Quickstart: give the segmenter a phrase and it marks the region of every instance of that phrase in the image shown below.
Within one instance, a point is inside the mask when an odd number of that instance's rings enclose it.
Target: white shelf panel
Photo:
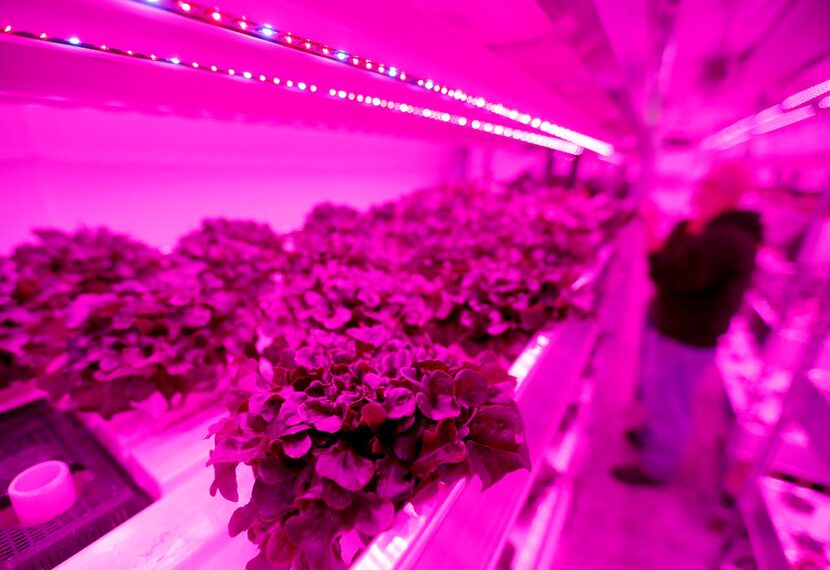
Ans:
[[[805,404],[803,413],[799,415],[798,420],[808,433],[810,440],[830,470],[830,371],[817,369],[812,369],[805,382],[806,388]]]
[[[746,514],[751,541],[761,570],[808,568],[830,568],[830,497],[812,490],[769,477],[763,477],[757,483],[757,496],[756,507]]]
[[[232,512],[238,507],[248,502],[253,476],[250,469],[243,466],[239,470],[240,503],[232,503],[218,496],[212,497],[207,493],[214,476],[212,469],[202,469],[186,482],[59,566],[60,570],[144,570],[150,568],[154,570],[192,569],[209,570],[226,570],[244,567],[245,562],[256,555],[258,549],[243,536],[232,538],[228,536],[227,525]]]

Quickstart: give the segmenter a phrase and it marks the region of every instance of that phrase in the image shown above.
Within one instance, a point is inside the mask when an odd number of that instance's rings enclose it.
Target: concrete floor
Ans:
[[[696,427],[681,470],[671,483],[662,488],[634,488],[617,483],[608,473],[612,466],[636,461],[637,455],[622,438],[623,429],[637,423],[638,414],[633,395],[637,374],[640,336],[645,306],[649,293],[642,250],[633,246],[622,261],[630,275],[615,271],[605,289],[616,297],[609,301],[608,334],[596,357],[595,372],[597,390],[574,494],[574,501],[554,563],[554,570],[709,570],[717,567],[718,554],[723,538],[715,528],[723,515],[718,505],[716,444],[724,429],[722,392],[714,373],[702,384],[696,404]]]

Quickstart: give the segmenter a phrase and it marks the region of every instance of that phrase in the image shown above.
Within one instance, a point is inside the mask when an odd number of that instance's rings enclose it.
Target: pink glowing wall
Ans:
[[[329,200],[364,208],[422,187],[471,179],[505,181],[527,171],[540,176],[545,158],[544,151],[473,148],[463,151],[457,142],[273,124],[139,113],[131,110],[67,109],[28,103],[0,105],[0,167],[3,171],[0,252],[28,238],[32,227],[52,226],[70,229],[83,225],[105,225],[160,246],[167,246],[206,216],[244,217],[265,221],[280,231],[297,227],[314,204]],[[567,165],[561,158],[560,170]]]
[[[0,37],[0,166],[4,180],[0,190],[0,252],[27,238],[32,227],[47,225],[65,228],[104,224],[164,247],[205,216],[237,216],[269,221],[278,231],[296,227],[314,204],[328,199],[364,207],[421,187],[469,178],[505,180],[523,171],[540,171],[545,153],[428,121],[312,96],[281,92],[200,74],[76,52],[55,45],[36,45]],[[181,21],[131,1],[43,0],[4,6],[4,18],[18,26],[153,52],[170,53],[232,67],[253,69],[426,105],[435,104],[433,96],[312,58]],[[565,119],[581,115],[495,59],[480,46],[466,44],[406,5],[394,6],[395,13],[379,14],[367,4],[348,9],[335,3],[298,3],[280,11],[266,2],[228,1],[228,8],[254,13],[316,36],[342,42],[361,52],[400,61],[499,99],[527,101],[531,110],[548,110]],[[379,26],[387,19],[413,22],[421,32]]]
[[[314,203],[332,199],[362,208],[417,188],[459,178],[457,152],[451,143],[419,141],[395,137],[239,122],[87,109],[69,110],[27,105],[0,106],[0,159],[4,182],[0,191],[0,200],[4,204],[0,229],[0,249],[4,250],[27,237],[30,227],[44,225],[72,228],[82,224],[104,224],[159,245],[168,245],[205,216],[238,216],[267,221],[280,231],[297,226]]]

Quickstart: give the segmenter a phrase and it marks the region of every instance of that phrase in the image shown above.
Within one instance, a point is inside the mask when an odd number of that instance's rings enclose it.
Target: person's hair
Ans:
[[[740,201],[743,196],[754,188],[754,178],[751,170],[746,162],[740,161],[727,161],[713,164],[707,177],[724,200],[736,204]]]

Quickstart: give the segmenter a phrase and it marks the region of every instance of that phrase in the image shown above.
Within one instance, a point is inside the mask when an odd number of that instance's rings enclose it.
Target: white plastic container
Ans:
[[[22,526],[32,526],[44,523],[54,518],[67,510],[76,502],[77,495],[72,476],[68,465],[60,461],[54,460],[36,464],[18,474],[10,483],[8,493],[11,502]]]

